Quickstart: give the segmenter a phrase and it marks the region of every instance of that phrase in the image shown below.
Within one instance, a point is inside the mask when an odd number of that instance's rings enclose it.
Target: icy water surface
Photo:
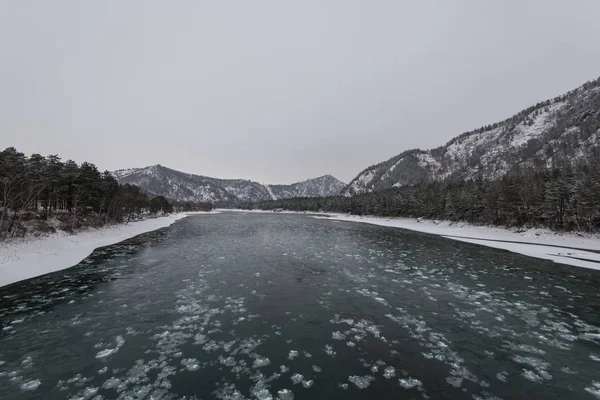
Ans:
[[[171,227],[100,249],[76,267],[0,289],[0,398],[5,399],[139,399],[162,398],[275,399],[589,399],[600,398],[600,273],[551,263],[502,251],[397,229],[293,215],[224,213],[186,218]]]

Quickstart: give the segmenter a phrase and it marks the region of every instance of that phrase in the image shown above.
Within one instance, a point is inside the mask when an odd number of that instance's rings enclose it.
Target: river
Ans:
[[[0,288],[0,398],[5,399],[148,399],[152,398],[195,399],[512,399],[600,399],[600,272],[561,265],[496,249],[398,229],[289,214],[224,213],[189,217],[169,227],[100,249],[72,268]]]

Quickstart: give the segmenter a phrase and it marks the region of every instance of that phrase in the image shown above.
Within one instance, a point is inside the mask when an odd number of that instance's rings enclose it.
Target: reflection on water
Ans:
[[[493,249],[395,229],[315,219],[299,215],[263,215],[224,213],[186,218],[171,227],[101,249],[75,267],[0,289],[0,392],[3,398],[121,398],[212,398],[231,399],[398,398],[451,399],[600,398],[600,273],[556,264]]]

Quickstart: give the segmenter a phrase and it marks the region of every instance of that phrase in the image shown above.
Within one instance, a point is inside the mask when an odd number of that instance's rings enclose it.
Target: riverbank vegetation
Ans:
[[[463,180],[432,181],[364,194],[351,197],[295,198],[244,204],[243,208],[247,209],[336,212],[363,215],[440,219],[489,225],[545,227],[557,230],[570,230],[596,232],[600,230],[600,154],[596,153],[588,162],[574,167],[567,165],[561,168],[519,171],[495,180]]]
[[[0,152],[0,241],[8,238],[54,231],[58,229],[70,231],[89,226],[101,226],[106,224],[126,222],[173,211],[173,206],[162,196],[150,198],[136,186],[126,184],[121,186],[108,171],[100,172],[95,165],[87,162],[79,164],[71,160],[64,162],[56,155],[44,156],[37,154],[27,156],[10,147]]]

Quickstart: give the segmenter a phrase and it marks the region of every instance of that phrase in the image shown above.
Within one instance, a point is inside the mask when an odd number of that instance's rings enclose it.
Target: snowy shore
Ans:
[[[399,228],[437,235],[451,239],[466,242],[502,249],[528,256],[546,259],[563,264],[592,269],[600,270],[600,236],[582,233],[560,233],[545,229],[530,229],[522,231],[499,227],[476,226],[461,222],[457,223],[446,221],[421,220],[406,218],[392,218],[349,215],[345,214],[325,213],[321,216],[315,215],[319,213],[299,213],[304,214],[314,214],[313,218],[365,223],[382,226]],[[273,212],[258,210],[228,210],[240,212]],[[281,211],[285,213],[297,213],[288,211]]]
[[[587,234],[559,233],[546,229],[530,229],[521,232],[504,228],[471,225],[466,223],[456,223],[445,221],[420,220],[404,218],[391,218],[365,217],[337,214],[331,214],[326,218],[343,221],[359,222],[405,229],[442,236],[450,239],[502,249],[528,256],[546,259],[559,263],[592,269],[600,270],[600,237]]]
[[[313,218],[364,223],[405,229],[442,236],[451,239],[502,249],[529,256],[551,260],[555,262],[581,267],[600,270],[600,237],[596,235],[571,233],[558,233],[545,229],[530,229],[522,232],[505,228],[478,226],[461,223],[401,218],[365,217],[342,214],[337,214],[299,213],[312,214]],[[117,243],[135,236],[171,225],[176,221],[192,214],[213,214],[219,211],[208,213],[180,213],[154,219],[82,231],[75,235],[62,232],[47,236],[23,239],[0,243],[0,287],[26,279],[71,267],[85,258],[97,248]],[[228,211],[263,213],[271,213],[271,211],[223,210]],[[282,212],[292,214],[297,212]]]
[[[141,234],[169,226],[175,222],[193,213],[180,213],[157,218],[93,229],[89,229],[73,235],[63,232],[41,237],[20,239],[6,242],[0,242],[0,287],[37,276],[68,268],[78,263],[92,253],[96,248],[111,245]]]

